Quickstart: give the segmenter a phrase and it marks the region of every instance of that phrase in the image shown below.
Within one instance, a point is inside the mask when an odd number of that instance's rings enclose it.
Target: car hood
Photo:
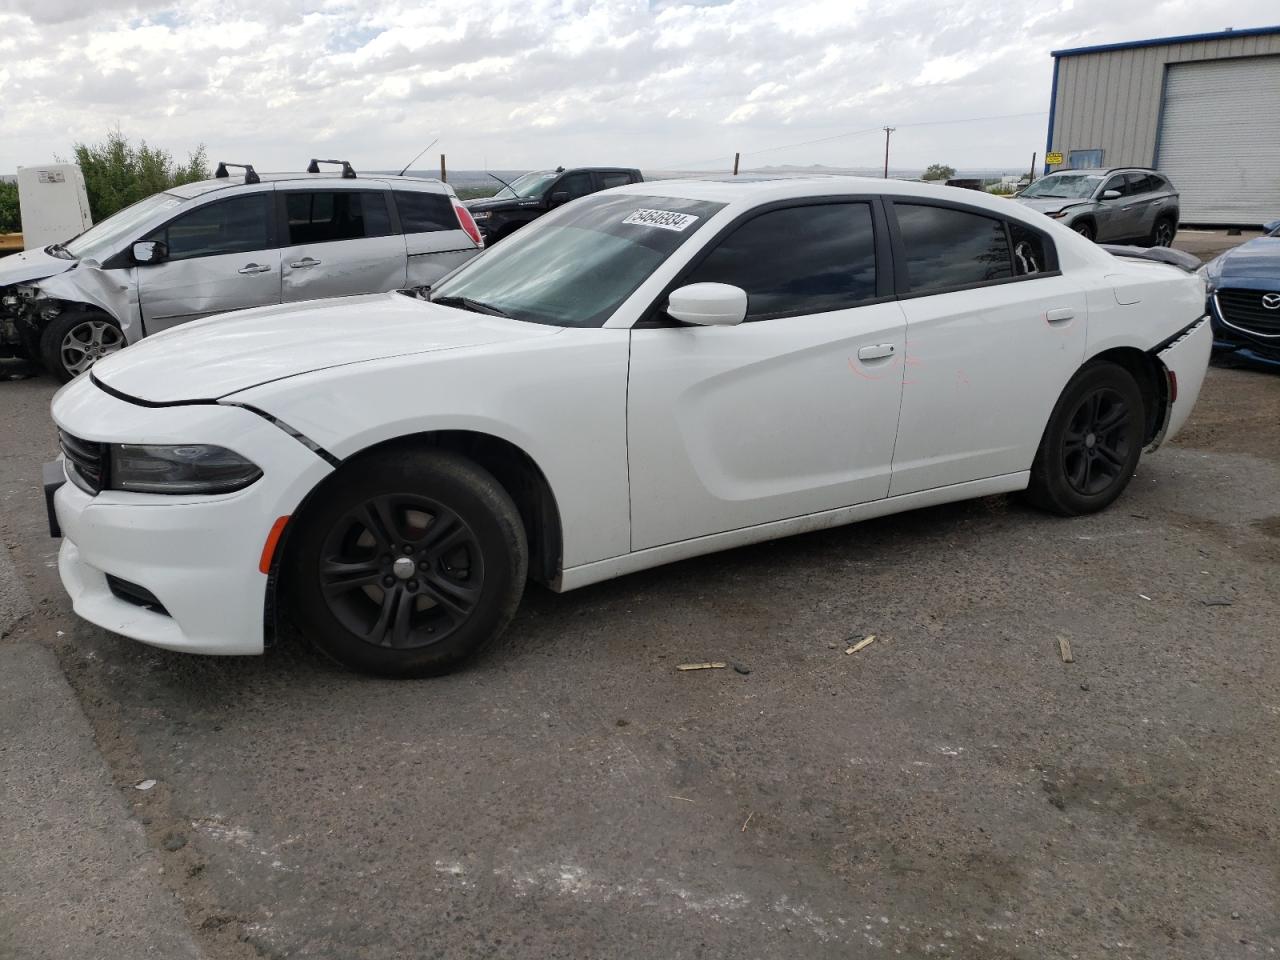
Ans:
[[[1047,214],[1057,213],[1070,207],[1085,205],[1091,201],[1078,199],[1050,198],[1024,198],[1018,197],[1018,202],[1034,210]]]
[[[1280,280],[1280,237],[1265,236],[1256,238],[1229,251],[1222,256],[1219,262],[1221,278],[1251,278]]]
[[[15,284],[26,283],[62,273],[77,265],[77,261],[73,259],[64,259],[52,256],[39,247],[0,258],[0,288]]]
[[[161,405],[211,401],[261,384],[332,367],[406,355],[513,341],[557,334],[562,328],[488,316],[440,306],[396,293],[387,293],[266,307],[206,318],[160,333],[96,363],[90,374],[100,386],[134,400]]]
[[[508,198],[498,199],[486,198],[466,201],[464,205],[472,212],[503,210],[511,210],[538,207],[542,203],[537,199],[514,199]]]

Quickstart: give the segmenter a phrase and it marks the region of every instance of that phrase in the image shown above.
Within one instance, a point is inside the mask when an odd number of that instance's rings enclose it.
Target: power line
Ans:
[[[884,126],[876,126],[842,133],[820,138],[741,152],[741,157],[752,156],[829,142],[850,137],[883,132]],[[908,128],[1022,118],[1047,115],[1048,111],[1036,111],[1021,113],[941,120],[925,121],[898,124],[898,128]],[[680,170],[733,158],[730,154],[700,160],[666,165],[662,169]]]

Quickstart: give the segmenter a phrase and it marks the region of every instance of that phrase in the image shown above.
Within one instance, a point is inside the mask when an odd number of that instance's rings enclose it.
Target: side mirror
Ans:
[[[135,262],[140,265],[153,264],[165,260],[168,256],[167,244],[161,241],[139,241],[132,244],[132,256]]]
[[[1119,190],[1109,189],[1103,192],[1100,199],[1107,201],[1120,199],[1122,195]]]
[[[739,287],[721,283],[704,282],[686,285],[675,290],[670,294],[666,312],[673,318],[685,323],[700,325],[736,325],[741,323],[746,315],[748,300],[746,292]]]
[[[1270,234],[1280,229],[1280,219],[1277,219],[1262,225],[1262,229],[1265,234]]]
[[[558,206],[568,202],[570,198],[567,191],[555,191],[550,194],[549,203],[550,207]]]

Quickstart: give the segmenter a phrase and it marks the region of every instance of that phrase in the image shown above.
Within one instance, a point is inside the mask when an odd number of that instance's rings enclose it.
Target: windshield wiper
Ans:
[[[433,299],[431,302],[450,307],[454,307],[481,314],[512,319],[509,314],[494,306],[465,296],[442,296]]]

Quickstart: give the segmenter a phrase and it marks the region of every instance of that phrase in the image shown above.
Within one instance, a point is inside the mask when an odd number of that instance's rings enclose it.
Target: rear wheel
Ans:
[[[455,453],[395,450],[371,455],[345,467],[296,521],[287,556],[288,602],[295,622],[322,651],[351,669],[389,676],[422,676],[448,671],[495,642],[519,605],[527,573],[527,543],[519,512],[504,489],[487,471]]]
[[[1093,224],[1088,221],[1082,221],[1072,225],[1072,229],[1089,241],[1094,241],[1096,238],[1096,231]]]
[[[72,310],[54,317],[42,333],[40,343],[40,357],[47,370],[61,382],[66,382],[90,368],[98,360],[125,347],[124,335],[115,320],[101,312]]]
[[[1162,218],[1154,224],[1149,240],[1149,244],[1154,247],[1168,247],[1172,244],[1176,231],[1176,225],[1169,218]]]
[[[1116,500],[1131,480],[1140,456],[1146,419],[1140,388],[1132,375],[1120,365],[1103,361],[1080,370],[1067,386],[1054,409],[1034,461],[1028,495],[1032,502],[1047,510],[1069,516],[1097,512]]]

